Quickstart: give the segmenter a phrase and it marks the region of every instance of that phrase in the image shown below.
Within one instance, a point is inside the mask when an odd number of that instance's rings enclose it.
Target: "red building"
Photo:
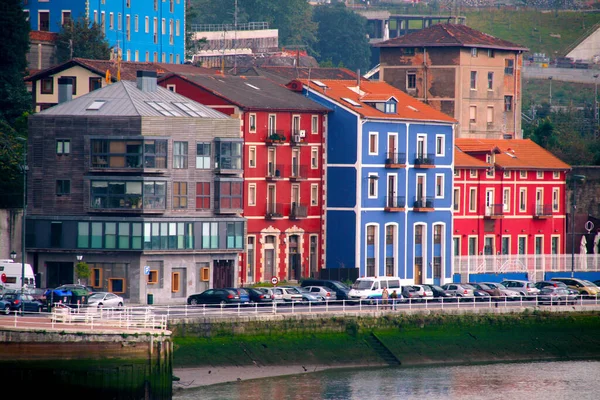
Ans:
[[[555,263],[562,262],[558,255],[565,253],[566,229],[566,173],[570,170],[569,166],[530,140],[516,139],[456,139],[455,148],[453,241],[455,261],[455,273],[471,273],[519,271],[534,271],[558,267]]]
[[[244,195],[243,216],[247,219],[246,248],[240,259],[240,284],[271,280],[274,275],[281,280],[295,280],[316,275],[322,265],[323,251],[323,197],[324,131],[328,109],[263,77],[171,74],[161,79],[159,84],[187,97],[240,120],[241,134],[244,139]],[[198,148],[197,158],[205,157],[206,149]]]

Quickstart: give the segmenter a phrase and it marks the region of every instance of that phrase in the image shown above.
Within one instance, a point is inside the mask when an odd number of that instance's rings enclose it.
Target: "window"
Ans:
[[[145,33],[148,33],[149,31],[149,18],[147,15],[145,18],[145,22],[144,22],[145,24],[144,29]],[[148,61],[147,59],[146,61]]]
[[[454,188],[453,197],[453,210],[456,212],[460,211],[460,189],[458,188]]]
[[[62,11],[62,26],[64,26],[71,23],[72,22],[71,17],[71,12],[69,11]]]
[[[475,188],[470,188],[469,206],[469,210],[470,212],[474,212],[476,211],[477,197],[477,189]]]
[[[156,284],[159,282],[158,279],[158,270],[150,270],[149,274],[148,275],[148,279],[147,283],[150,284]]]
[[[407,72],[406,83],[406,89],[416,89],[416,73],[414,72],[409,72],[408,74]]]
[[[56,140],[56,153],[57,155],[61,155],[70,154],[70,140],[66,139],[60,139]]]
[[[187,208],[187,182],[173,182],[173,209],[183,209]]]
[[[180,21],[178,18],[175,23],[175,31],[176,36],[180,36]]]
[[[124,294],[126,290],[125,282],[125,278],[109,278],[108,281],[108,291],[117,294]]]
[[[493,125],[494,109],[493,107],[487,107],[487,111],[486,120],[488,126],[489,126]]]
[[[444,196],[444,175],[438,174],[436,174],[436,178],[435,197],[438,198],[443,198]]]
[[[377,174],[369,174],[368,179],[369,183],[368,188],[368,197],[371,198],[377,198],[377,183],[378,179],[377,178]]]
[[[473,169],[470,169],[469,174],[471,178],[476,178],[477,176],[477,170]]]
[[[504,188],[503,191],[503,211],[510,211],[510,188]]]
[[[166,34],[166,20],[167,19],[163,18],[161,20],[161,34],[164,35]]]
[[[477,71],[471,71],[470,74],[470,89],[473,90],[477,90]]]
[[[252,133],[256,133],[256,114],[249,114],[249,132]]]
[[[312,148],[311,149],[311,169],[318,169],[318,148],[314,147]]]
[[[504,73],[507,75],[513,75],[514,71],[514,60],[512,59],[505,59],[505,66]]]
[[[488,57],[491,58],[495,58],[495,51],[492,49],[488,49]]]
[[[394,244],[394,236],[395,226],[393,225],[386,225],[385,230],[386,228],[386,245],[389,245]]]
[[[461,175],[461,170],[457,168],[454,168],[454,177],[458,177],[458,179]]]
[[[367,227],[367,245],[374,245],[375,243],[375,226],[371,225],[370,225],[368,226]]]
[[[553,179],[559,179],[560,177],[560,172],[558,171],[553,171]]]
[[[50,16],[48,11],[39,11],[38,14],[38,27],[39,31],[49,31],[50,20]]]
[[[59,196],[66,195],[70,194],[70,180],[57,180],[56,183],[56,195]]]
[[[311,184],[311,206],[317,206],[318,204],[318,184]]]
[[[318,134],[318,123],[319,119],[318,115],[312,115],[311,120],[311,134]]]
[[[221,170],[242,170],[242,152],[242,141],[216,141],[215,158],[215,167]]]
[[[487,89],[489,90],[493,90],[493,79],[494,73],[492,72],[488,72],[488,85]]]
[[[106,22],[105,13],[103,10],[101,13],[101,28],[104,33],[105,33],[106,29]]]
[[[174,0],[169,0],[170,4],[169,5],[169,10],[172,14],[174,11]]]
[[[415,225],[414,228],[414,243],[417,244],[422,244],[423,242],[423,225]]]
[[[135,62],[139,62],[139,50],[135,50],[135,54],[134,59]]]
[[[211,169],[211,143],[206,142],[204,143],[197,143],[196,167],[196,169]]]
[[[154,44],[157,44],[158,42],[158,20],[155,16],[155,18],[153,18],[153,36]],[[154,54],[154,62],[157,62],[157,56],[155,51]]]
[[[396,103],[394,102],[387,102],[389,103],[385,103],[385,113],[390,114],[395,114],[396,112]]]
[[[503,175],[504,178],[509,179],[510,179],[511,175],[511,172],[508,170],[504,170]]]
[[[174,24],[173,19],[170,19],[169,22],[169,43],[172,44],[174,43]],[[171,62],[172,64],[172,60],[171,58]],[[173,55],[169,56],[172,57],[172,56]]]
[[[252,146],[250,148],[249,146],[248,165],[251,168],[255,168],[256,166],[256,147]]]
[[[101,88],[102,86],[102,78],[98,77],[90,77],[89,80],[89,90],[90,92]]]
[[[126,38],[127,40],[131,40],[130,33],[130,16],[128,13],[126,16],[125,22]],[[130,61],[129,57],[128,55],[128,60]],[[129,53],[129,50],[128,51]]]
[[[441,244],[442,240],[442,231],[443,233],[442,225],[434,225],[433,229],[434,233],[434,244]]]
[[[536,175],[537,179],[543,179],[544,175],[543,171],[538,171],[540,170],[536,171]]]
[[[248,189],[248,206],[255,206],[256,204],[256,184],[249,184]]]
[[[91,268],[91,274],[90,279],[91,277],[90,283],[92,287],[97,288],[101,288],[103,283],[102,274],[102,269],[100,268]]]
[[[476,48],[471,48],[471,56],[473,57],[477,57],[478,53],[478,49]]]
[[[513,105],[513,96],[504,96],[504,111],[508,111],[506,112],[512,111]]]
[[[221,181],[215,182],[216,189],[215,196],[216,196],[215,203],[217,204],[220,211],[227,210],[236,210],[242,208],[242,193],[243,189],[241,180],[237,181]]]
[[[270,114],[268,118],[268,134],[271,135],[275,133],[276,127],[276,115],[272,114]]]
[[[130,8],[130,0],[127,0],[126,3],[126,7],[129,8]]]
[[[377,132],[369,132],[369,155],[377,155],[378,153],[378,136]]]
[[[109,29],[112,30],[114,29],[114,13],[110,12],[112,13],[109,13]]]
[[[559,194],[560,189],[558,188],[553,188],[552,195],[552,209],[554,212],[558,212],[559,210]]]
[[[527,177],[527,171],[523,170],[521,170],[520,172],[519,170],[520,176],[521,179],[526,179]]]
[[[526,211],[526,190],[525,188],[521,188],[519,194],[519,211],[524,212]]]
[[[411,55],[411,56],[415,54],[415,48],[411,47],[410,48],[406,48],[402,49],[402,53],[405,55]]]
[[[154,0],[154,11],[157,11],[158,9],[158,0]]]
[[[44,78],[41,80],[41,84],[40,88],[41,94],[53,94],[53,88],[54,80],[51,76],[50,78]]]
[[[476,123],[477,106],[470,106],[469,111],[470,118],[469,116],[470,121],[468,122],[472,123]]]
[[[180,291],[180,273],[178,272],[172,272],[171,286],[171,290],[174,294],[175,293]]]
[[[239,249],[243,248],[244,222],[226,222],[226,248],[231,249]]]
[[[210,268],[208,267],[203,267],[202,269],[201,267],[200,280],[204,282],[208,282],[210,279]]]
[[[188,142],[173,142],[173,168],[178,169],[184,169],[188,167]]]
[[[445,143],[445,137],[442,135],[436,135],[436,156],[444,156],[445,154],[445,146],[444,141]]]
[[[72,87],[72,95],[76,95],[77,94],[76,90],[77,86],[77,77],[73,76],[61,76],[61,78],[67,78],[71,79]]]
[[[210,182],[196,182],[196,210],[210,210]]]

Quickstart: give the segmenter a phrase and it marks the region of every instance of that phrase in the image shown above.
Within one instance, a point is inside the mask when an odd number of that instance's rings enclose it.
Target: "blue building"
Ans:
[[[292,81],[288,86],[293,89],[300,90],[313,100],[333,110],[328,116],[325,144],[326,148],[324,164],[325,182],[325,268],[358,268],[358,276],[399,276],[404,284],[432,283],[441,284],[452,280],[452,269],[453,137],[455,120],[384,82],[330,80]]]
[[[129,61],[173,63],[182,63],[184,59],[185,37],[185,0],[23,0],[23,9],[28,15],[32,31],[42,31],[59,32],[62,25],[68,22],[85,16],[91,21],[102,25],[107,39],[111,46],[122,50],[122,60]]]

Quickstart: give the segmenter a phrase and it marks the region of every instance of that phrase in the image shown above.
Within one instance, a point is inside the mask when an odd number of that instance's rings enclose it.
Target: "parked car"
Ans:
[[[540,289],[536,288],[534,283],[529,281],[523,280],[505,280],[501,283],[508,289],[517,291],[522,297],[533,298],[540,293]]]
[[[218,304],[222,305],[231,304],[241,304],[240,298],[237,292],[233,290],[227,289],[208,289],[201,293],[188,296],[187,301],[187,305],[210,304]]]
[[[465,298],[474,298],[473,288],[466,287],[461,284],[455,283],[449,283],[444,285],[443,284],[442,288],[450,293],[453,293],[456,297]]]
[[[441,287],[437,285],[430,285],[430,287],[432,291],[434,299],[436,299],[439,301],[449,301],[455,298],[456,297],[454,293],[451,293],[447,291]]]
[[[495,295],[494,294],[494,289],[487,285],[482,283],[476,282],[469,282],[468,284],[472,286],[478,290],[483,291],[487,293],[491,296]]]
[[[412,285],[412,286],[415,290],[422,301],[430,301],[434,298],[432,289],[427,285]]]
[[[403,301],[412,302],[419,301],[421,300],[420,296],[415,288],[411,285],[403,285],[400,294],[401,295],[400,300]]]
[[[43,303],[41,301],[34,299],[32,295],[28,294],[23,294],[17,292],[13,293],[8,293],[4,294],[2,300],[0,300],[0,311],[6,315],[10,314],[11,311],[18,311],[22,309],[26,312],[42,312],[43,307]]]
[[[540,289],[540,291],[545,287],[551,286],[552,287],[560,287],[567,288],[567,285],[562,282],[558,281],[538,281],[540,282],[536,282],[534,286],[539,289]]]
[[[230,290],[237,292],[237,294],[239,297],[241,303],[249,303],[250,301],[250,297],[248,292],[247,289],[243,288],[224,288]]]
[[[592,282],[597,286],[600,287],[600,280],[596,280]]]
[[[311,278],[302,281],[301,284],[302,287],[313,286],[320,286],[328,288],[335,292],[337,300],[348,300],[348,294],[351,288],[342,282],[336,280],[316,279]]]
[[[566,288],[550,286],[542,288],[538,297],[538,302],[541,304],[568,304],[570,303],[575,304],[577,300],[577,294],[574,294]]]
[[[498,289],[500,291],[494,291],[494,294],[491,295],[496,297],[501,296],[508,298],[506,300],[515,300],[520,299],[521,295],[517,291],[510,289],[506,288],[503,284],[496,282],[480,282],[494,289]]]
[[[488,292],[479,289],[472,285],[468,283],[461,284],[468,288],[473,290],[473,294],[475,298],[476,301],[489,301],[491,296]]]
[[[577,290],[581,295],[588,296],[596,296],[600,294],[600,289],[594,284],[590,281],[576,278],[564,277],[555,277],[550,279],[553,281],[557,281],[562,282],[568,287]]]
[[[297,302],[297,295],[300,295],[300,302],[305,304],[310,303],[324,303],[324,298],[318,294],[309,292],[304,289],[306,288],[292,286],[290,287],[282,287],[284,294],[284,300],[291,302]],[[286,300],[289,298],[291,300]]]
[[[123,297],[117,295],[109,292],[94,292],[87,300],[87,307],[96,307],[101,308],[105,307],[110,308],[119,308],[123,307],[124,303]]]
[[[263,304],[272,304],[273,302],[273,293],[269,294],[256,288],[248,288],[247,290],[249,295],[250,301],[250,303]]]
[[[258,287],[256,289],[262,292],[266,295],[271,297],[272,301],[278,303],[284,302],[282,289],[277,287]]]
[[[325,299],[325,301],[332,301],[337,300],[337,297],[336,292],[327,287],[321,286],[305,286],[303,287],[311,293],[319,295]]]

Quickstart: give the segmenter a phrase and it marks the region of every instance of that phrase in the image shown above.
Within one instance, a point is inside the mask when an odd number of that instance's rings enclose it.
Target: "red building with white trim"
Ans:
[[[316,276],[322,265],[323,253],[323,196],[324,134],[328,109],[264,77],[252,76],[194,75],[172,74],[160,79],[159,84],[187,97],[240,120],[241,131],[240,135],[244,140],[243,168],[244,174],[244,196],[243,215],[247,220],[246,247],[240,259],[240,284],[270,280],[274,275],[281,280],[297,280],[310,276]]]
[[[466,139],[456,139],[455,145],[453,242],[455,261],[455,272],[503,272],[511,270],[536,270],[558,266],[540,264],[561,262],[560,254],[564,254],[566,237],[566,173],[570,170],[569,166],[532,141],[520,139]]]

